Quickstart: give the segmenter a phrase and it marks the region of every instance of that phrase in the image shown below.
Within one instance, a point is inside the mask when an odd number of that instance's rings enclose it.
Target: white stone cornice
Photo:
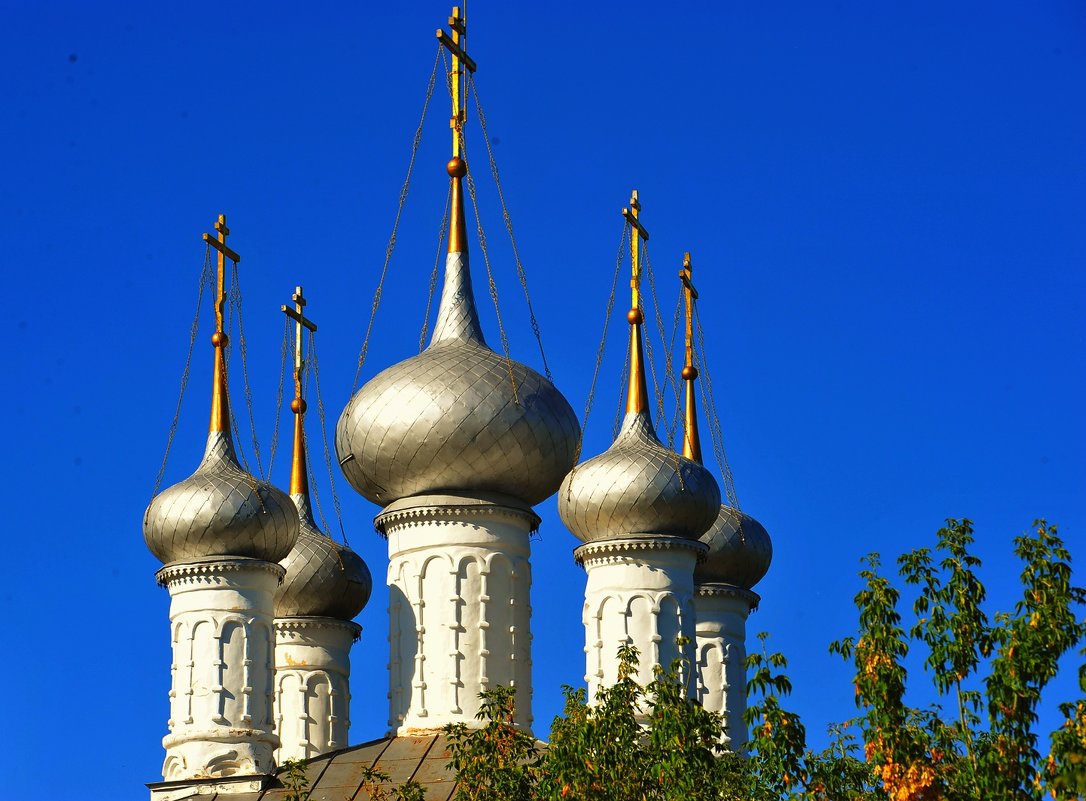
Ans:
[[[158,584],[163,587],[180,583],[198,584],[224,581],[229,583],[232,574],[238,574],[256,571],[265,571],[275,576],[279,582],[285,574],[284,568],[278,564],[256,559],[233,557],[214,557],[191,562],[174,562],[166,564],[156,572],[155,577]]]
[[[615,563],[627,560],[634,555],[656,551],[692,551],[700,562],[709,548],[702,542],[681,537],[647,535],[616,538],[590,542],[575,549],[573,553],[575,559],[582,567],[590,563]]]
[[[274,625],[277,634],[303,633],[314,630],[340,630],[351,634],[353,642],[358,640],[362,631],[362,627],[351,621],[344,621],[336,618],[313,616],[298,616],[292,617],[275,618]]]
[[[751,590],[745,589],[732,584],[720,583],[704,583],[695,586],[695,595],[699,597],[713,597],[732,598],[746,602],[752,612],[756,610],[761,599],[759,595]]]
[[[435,522],[446,522],[452,520],[475,521],[481,516],[507,520],[526,525],[530,533],[534,533],[542,520],[531,508],[520,503],[516,499],[490,494],[477,496],[459,495],[425,495],[398,499],[374,518],[374,527],[380,535],[386,536],[390,527],[425,526]]]

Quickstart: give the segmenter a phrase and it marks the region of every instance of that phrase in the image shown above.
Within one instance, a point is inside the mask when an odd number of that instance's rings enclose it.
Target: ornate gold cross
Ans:
[[[452,54],[452,65],[450,73],[450,84],[452,100],[452,116],[450,120],[450,127],[453,133],[453,158],[461,157],[461,139],[466,116],[466,76],[460,65],[473,74],[476,70],[476,63],[466,52],[466,14],[462,16],[460,7],[453,7],[452,14],[447,20],[452,32],[451,36],[441,29],[436,30],[436,37]]]
[[[226,245],[226,238],[230,232],[226,224],[225,214],[220,214],[214,226],[218,236],[213,236],[207,233],[202,234],[203,240],[218,251],[217,268],[217,286],[215,307],[216,313],[216,331],[223,334],[225,296],[225,259],[229,258],[236,264],[240,262],[240,256]]]
[[[303,350],[303,327],[314,333],[317,329],[316,324],[304,316],[303,310],[307,303],[301,286],[297,286],[295,291],[291,296],[296,306],[292,309],[286,305],[281,305],[281,311],[296,322],[296,335],[294,369],[295,395],[296,399],[302,399],[302,379],[304,367]]]
[[[640,270],[640,240],[648,241],[649,233],[639,221],[639,214],[641,207],[636,188],[632,193],[629,203],[630,207],[622,209],[622,215],[636,232],[631,237],[631,263],[632,275],[631,280],[632,300],[631,309],[640,309],[639,294]]]

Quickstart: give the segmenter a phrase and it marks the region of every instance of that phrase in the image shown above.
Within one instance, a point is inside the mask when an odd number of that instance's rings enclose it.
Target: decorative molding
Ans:
[[[274,624],[276,633],[301,633],[314,630],[341,630],[352,634],[352,642],[358,642],[363,628],[352,621],[345,621],[334,618],[314,616],[294,616],[292,617],[275,618]]]
[[[451,513],[430,495],[422,506],[404,507],[407,499],[391,504],[391,511],[377,518],[385,522],[389,546],[389,727],[395,734],[460,722],[473,729],[481,725],[475,717],[480,705],[479,693],[500,684],[517,688],[517,711],[514,726],[531,731],[530,545],[528,528],[537,520],[531,512],[490,503],[462,504]],[[460,530],[465,525],[479,529],[469,542]]]
[[[704,583],[695,586],[695,595],[701,597],[715,597],[732,598],[744,601],[748,604],[750,611],[755,611],[761,599],[759,595],[753,591],[729,584],[719,583]]]
[[[657,551],[692,551],[700,562],[709,548],[702,542],[681,537],[647,535],[640,537],[626,537],[590,542],[576,548],[573,553],[575,559],[583,568],[588,562],[597,563],[620,563],[637,553]]]
[[[171,670],[169,733],[162,741],[166,751],[162,777],[169,782],[271,773],[275,767],[273,753],[279,744],[272,721],[274,653],[273,610],[275,589],[284,572],[279,565],[256,559],[221,558],[166,565],[157,576],[170,592]]]
[[[273,574],[280,583],[286,570],[279,564],[256,559],[229,557],[222,557],[190,562],[173,562],[162,567],[155,574],[156,582],[163,587],[178,583],[210,583],[209,579],[221,579],[228,578],[230,573],[247,573],[255,571],[263,571]]]
[[[374,527],[379,534],[387,538],[389,528],[399,526],[421,526],[436,522],[441,523],[456,519],[469,523],[479,516],[502,517],[520,523],[527,523],[528,534],[535,534],[542,519],[529,507],[517,505],[513,499],[499,501],[483,498],[436,495],[399,499],[374,518]]]

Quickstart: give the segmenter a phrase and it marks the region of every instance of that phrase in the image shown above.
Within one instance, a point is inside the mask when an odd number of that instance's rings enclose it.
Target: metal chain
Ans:
[[[673,440],[674,420],[669,422],[666,415],[664,402],[667,388],[670,386],[675,396],[679,396],[673,365],[673,339],[671,345],[665,348],[664,352],[665,362],[665,381],[662,386],[658,386],[656,392],[658,409],[662,424],[668,433],[669,439],[669,447]],[[666,341],[663,323],[656,291],[654,273],[651,267],[648,244],[644,242],[644,262],[652,299],[659,337],[662,347]]]
[[[599,377],[599,366],[603,365],[604,355],[604,350],[607,345],[607,330],[610,326],[611,316],[615,310],[615,294],[618,288],[618,277],[622,267],[622,255],[629,241],[630,227],[622,222],[622,234],[618,242],[618,253],[615,257],[615,277],[611,279],[611,286],[610,293],[607,298],[607,307],[604,313],[604,329],[602,334],[599,338],[599,345],[596,349],[596,365],[592,372],[592,382],[589,386],[589,397],[584,403],[584,418],[581,424],[581,438],[577,442],[577,455],[573,460],[574,466],[581,455],[581,447],[584,443],[584,433],[589,427],[589,417],[596,394],[596,381]]]
[[[671,421],[671,425],[668,430],[668,446],[675,450],[675,440],[679,422],[682,418],[682,396],[677,387],[675,393],[675,412]],[[683,299],[681,287],[680,288],[673,318],[673,328],[671,337],[669,343],[669,352],[674,353],[676,340],[681,314]]]
[[[447,231],[448,215],[451,199],[452,188],[450,183],[444,210],[441,219],[437,248],[433,268],[430,276],[427,300],[423,323],[419,339],[419,354],[423,351],[427,335],[429,331],[429,316],[431,309],[439,271],[441,253]]]
[[[630,367],[630,348],[625,348],[625,359],[622,374],[622,380],[619,382],[615,416],[612,425],[612,439],[617,438],[624,415],[625,408],[624,397],[629,379]]]
[[[341,505],[335,485],[331,456],[328,441],[325,407],[319,381],[319,361],[317,355],[315,332],[311,332],[309,340],[310,348],[310,358],[314,383],[316,391],[318,414],[320,422],[324,457],[329,479],[330,492],[334,510],[340,530],[343,543],[347,546],[348,542],[343,524]],[[330,530],[326,523],[325,525],[326,530]]]
[[[232,262],[232,276],[231,301],[236,307],[239,337],[239,347],[242,365],[244,395],[251,428],[251,439],[254,452],[254,457],[262,480],[266,479],[262,466],[260,450],[253,410],[253,398],[247,368],[247,345],[243,325],[240,282],[237,262]]]
[[[482,224],[477,201],[476,189],[474,180],[469,170],[466,178],[479,240],[480,248],[487,274],[489,292],[494,308],[504,357],[512,389],[514,404],[520,405],[516,380],[513,369],[513,362],[509,354],[508,338],[501,318],[497,286],[494,279],[490,261],[485,233]],[[462,131],[460,135],[460,148],[466,163],[467,154]]]
[[[371,312],[367,326],[362,347],[359,354],[355,375],[353,380],[351,394],[357,389],[359,378],[368,353],[370,339],[383,292],[383,286],[396,242],[398,227],[409,190],[410,183],[421,139],[426,114],[436,85],[437,69],[444,49],[439,42],[432,72],[428,84],[420,120],[415,133],[406,176],[400,192],[399,202],[392,229],[386,249],[385,259],[371,305]]]
[[[274,476],[274,463],[277,450],[284,392],[286,365],[291,336],[290,318],[284,316],[284,331],[281,350],[281,369],[278,389],[274,428],[270,448],[268,472],[269,478]]]
[[[593,406],[597,383],[604,355],[609,325],[614,306],[623,252],[626,245],[629,227],[624,223],[617,252],[615,270],[603,321],[601,339],[597,349],[595,364],[586,401],[580,433],[573,460],[574,466],[572,472],[576,472],[583,445],[584,439],[591,410]]]
[[[199,281],[197,307],[190,331],[190,338],[183,372],[180,383],[180,389],[174,415],[169,430],[167,444],[161,465],[157,474],[152,494],[152,499],[157,495],[164,476],[171,448],[177,431],[182,403],[190,375],[191,360],[199,328],[199,319],[205,287],[211,287],[211,247],[208,243],[205,252],[205,258]]]
[[[515,240],[512,223],[500,182],[499,173],[488,134],[486,120],[479,97],[476,82],[469,71],[468,82],[474,99],[481,130],[489,159],[490,170],[494,180],[505,224],[510,240],[517,272],[525,297],[529,314],[530,325],[538,345],[546,378],[553,383],[553,378],[545,354],[540,330],[531,301],[526,275]]]
[[[728,504],[738,513],[740,509],[732,472],[724,451],[722,430],[714,399],[711,374],[708,368],[709,359],[706,354],[704,337],[696,300],[693,307],[696,334],[698,342],[698,350],[701,355],[701,374],[703,379],[701,389],[703,401],[709,425],[714,455],[721,472]],[[741,540],[743,535],[740,527]]]
[[[320,528],[322,533],[330,531],[327,518],[324,512],[320,499],[317,482],[310,480],[309,485],[310,496],[316,507]],[[305,366],[305,371],[302,377],[303,387],[303,397],[307,395],[308,383],[309,376],[313,368],[310,355],[306,354],[304,362]],[[311,458],[309,452],[309,439],[303,426],[302,431],[306,461],[305,467],[307,476],[312,477],[311,464]],[[327,441],[326,432],[323,425],[323,418],[321,418],[321,427],[322,439],[327,449]],[[310,332],[310,354],[312,351],[312,332]],[[318,409],[320,406],[320,401],[318,397]]]
[[[655,388],[655,394],[660,421],[668,437],[667,449],[679,481],[680,490],[685,490],[685,482],[681,468],[680,455],[670,446],[673,441],[674,421],[670,423],[667,418],[664,401],[667,387],[671,386],[677,397],[678,394],[673,372],[671,351],[665,346],[664,331],[655,286],[654,276],[649,257],[647,242],[643,242],[644,271],[648,278],[658,332],[664,352],[665,364],[665,381],[657,381],[655,369],[655,362],[651,345],[651,338],[646,334],[645,338],[647,359]]]

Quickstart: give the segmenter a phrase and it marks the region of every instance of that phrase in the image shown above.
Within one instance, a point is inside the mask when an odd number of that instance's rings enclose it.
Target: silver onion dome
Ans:
[[[448,253],[438,318],[430,344],[421,354],[388,368],[364,385],[351,399],[338,421],[335,443],[342,470],[352,486],[365,497],[383,507],[406,496],[456,491],[500,493],[533,506],[553,494],[574,462],[580,431],[574,412],[562,394],[549,381],[523,364],[508,361],[485,345],[474,304],[466,252]]]
[[[768,571],[772,558],[772,544],[768,532],[757,520],[726,505],[721,505],[717,519],[712,526],[700,539],[710,547],[706,557],[695,569],[694,579],[697,584],[724,583],[750,590]]]
[[[280,562],[287,572],[275,596],[275,614],[276,618],[306,616],[328,617],[348,621],[354,618],[367,604],[372,590],[372,577],[363,559],[351,549],[336,543],[319,530],[313,519],[308,499],[303,493],[291,496],[299,510],[300,529],[297,541],[287,557]]]
[[[245,472],[238,463],[229,433],[217,431],[209,435],[203,460],[193,475],[163,491],[152,500],[145,513],[143,525],[145,542],[154,555],[164,563],[195,560],[216,556],[247,557],[278,563],[288,554],[298,535],[299,526],[297,510],[287,494]]]
[[[603,453],[577,466],[565,479],[559,493],[559,513],[566,527],[583,542],[652,534],[698,539],[714,521],[720,504],[720,491],[712,474],[699,464],[663,447],[646,412],[627,412],[619,433],[611,447]]]

